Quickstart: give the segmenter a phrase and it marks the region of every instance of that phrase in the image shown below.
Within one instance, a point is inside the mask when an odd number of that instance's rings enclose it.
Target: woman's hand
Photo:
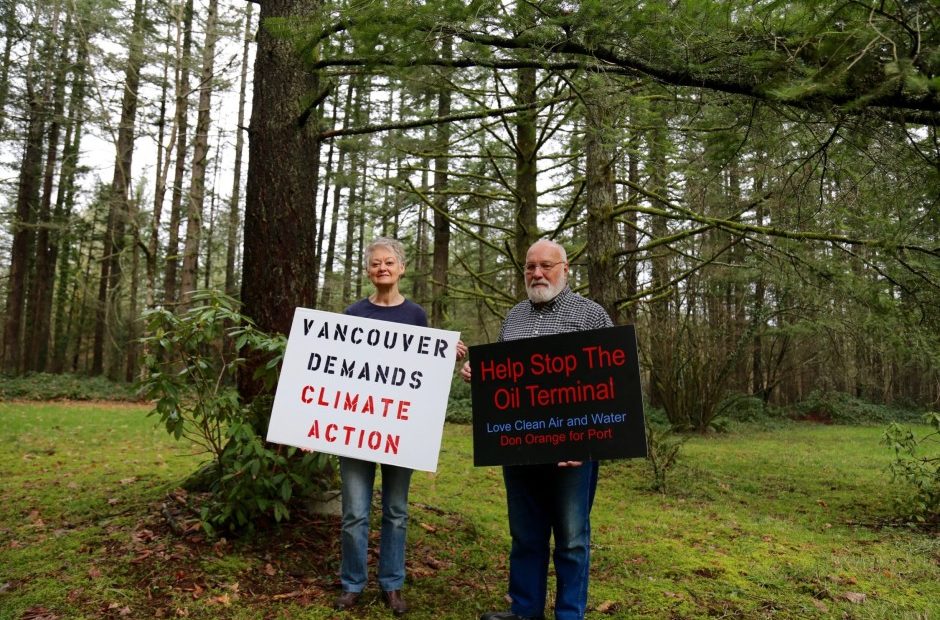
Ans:
[[[468,352],[468,348],[462,340],[458,340],[456,346],[456,360],[459,361],[465,358]]]

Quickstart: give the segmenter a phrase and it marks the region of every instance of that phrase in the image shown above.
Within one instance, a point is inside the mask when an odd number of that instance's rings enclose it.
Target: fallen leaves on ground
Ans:
[[[20,620],[58,620],[62,617],[40,605],[26,610],[20,618]]]
[[[129,572],[115,577],[127,587],[146,594],[146,600],[134,599],[118,601],[96,598],[88,587],[71,589],[66,598],[73,609],[86,616],[116,619],[142,617],[165,618],[186,618],[200,615],[207,605],[217,610],[232,608],[259,610],[258,618],[280,605],[328,606],[338,590],[339,518],[299,513],[288,523],[281,524],[277,530],[261,528],[252,537],[205,539],[196,508],[202,499],[200,494],[176,490],[145,508],[133,522],[112,521],[105,527],[106,542],[86,548],[90,560],[85,569],[86,579],[93,581],[113,577],[104,567],[121,565]],[[409,577],[419,580],[462,566],[478,566],[480,560],[450,556],[450,547],[440,548],[441,534],[469,531],[463,515],[430,510],[442,519],[431,525],[416,517],[414,523],[421,523],[422,530],[439,536],[422,536],[409,547]],[[454,597],[465,599],[470,591],[497,592],[504,584],[469,569],[447,578]],[[232,554],[257,560],[242,566],[214,572],[205,568]],[[18,620],[59,620],[64,617],[44,607],[34,607]],[[618,606],[609,600],[600,606],[601,613],[614,614]],[[42,521],[38,510],[24,513],[33,523]],[[505,556],[486,568],[505,570]],[[372,548],[378,549],[377,530]]]
[[[617,612],[619,608],[619,606],[615,601],[607,600],[600,604],[595,607],[595,609],[598,613],[607,614],[611,614]]]
[[[120,617],[126,617],[131,615],[132,611],[128,606],[122,606],[120,603],[113,602],[108,605],[107,610],[108,614],[116,615]]]
[[[844,592],[839,596],[845,600],[855,604],[859,604],[864,603],[867,597],[866,594],[857,592]]]

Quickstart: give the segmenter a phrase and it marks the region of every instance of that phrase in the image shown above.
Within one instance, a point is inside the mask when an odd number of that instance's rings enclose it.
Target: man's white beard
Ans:
[[[556,286],[546,279],[543,279],[538,281],[534,281],[526,285],[527,293],[531,302],[536,303],[545,303],[555,298],[563,289],[566,283],[563,281]],[[548,286],[532,286],[535,284],[540,284],[543,282]]]

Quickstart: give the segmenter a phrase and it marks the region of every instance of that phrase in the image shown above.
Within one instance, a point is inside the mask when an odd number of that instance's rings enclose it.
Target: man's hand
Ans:
[[[460,376],[465,382],[469,383],[471,379],[471,368],[469,362],[465,362],[460,371]]]
[[[581,461],[562,461],[557,464],[558,467],[579,467],[584,463]]]
[[[465,358],[468,352],[468,348],[462,340],[458,340],[456,346],[456,360],[459,361]]]

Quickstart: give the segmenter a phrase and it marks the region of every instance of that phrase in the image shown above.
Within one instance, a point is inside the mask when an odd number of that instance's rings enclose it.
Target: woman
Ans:
[[[335,600],[334,608],[338,610],[348,609],[358,603],[367,581],[367,556],[370,512],[376,463],[340,456],[342,496],[341,584],[344,592]],[[409,608],[401,596],[405,575],[405,545],[408,514],[408,494],[412,470],[382,463],[382,518],[378,578],[384,601],[396,615],[403,615]],[[399,282],[405,270],[404,248],[398,240],[379,237],[365,249],[365,267],[376,292],[350,306],[344,312],[350,315],[427,327],[427,315],[421,306],[405,298],[399,289]],[[456,351],[457,359],[463,358],[467,350],[463,342],[458,341]]]

